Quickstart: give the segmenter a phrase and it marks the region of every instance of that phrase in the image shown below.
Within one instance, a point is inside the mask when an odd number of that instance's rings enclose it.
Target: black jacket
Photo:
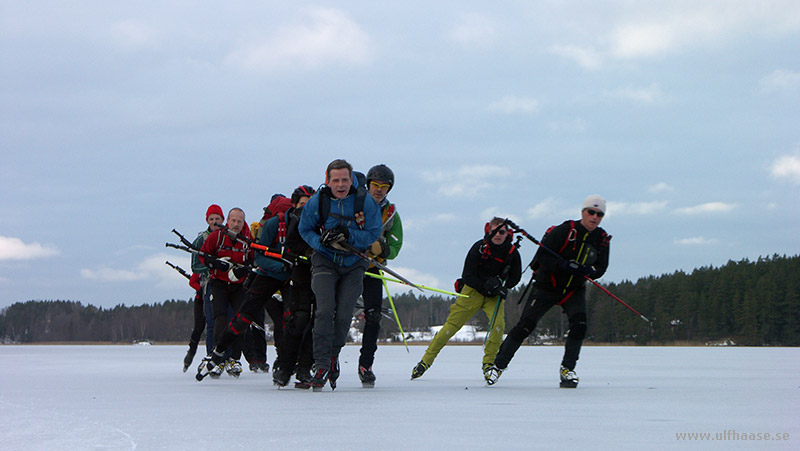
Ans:
[[[600,226],[590,233],[578,220],[565,222],[553,228],[541,239],[542,246],[547,248],[559,254],[562,258],[558,258],[542,248],[538,249],[534,258],[535,286],[552,291],[559,291],[584,287],[585,278],[572,275],[560,267],[564,260],[575,260],[580,263],[595,268],[589,277],[596,279],[602,276],[608,267],[611,237]]]
[[[515,247],[512,251],[512,239],[510,235],[502,245],[494,245],[487,237],[474,243],[466,256],[461,278],[465,284],[481,292],[487,279],[496,276],[500,276],[506,266],[509,268],[506,277],[504,286],[510,289],[517,285],[521,277],[521,256]]]

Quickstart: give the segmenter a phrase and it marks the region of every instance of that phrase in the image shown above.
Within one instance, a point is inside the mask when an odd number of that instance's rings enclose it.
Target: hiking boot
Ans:
[[[359,366],[358,373],[359,378],[363,385],[361,386],[370,388],[374,386],[376,380],[376,376],[372,371],[370,367]]]
[[[578,384],[579,380],[577,375],[572,368],[570,369],[562,365],[560,368],[560,388],[576,388]]]
[[[422,361],[421,361],[413,368],[412,372],[411,377],[412,380],[421,377],[430,366]]]

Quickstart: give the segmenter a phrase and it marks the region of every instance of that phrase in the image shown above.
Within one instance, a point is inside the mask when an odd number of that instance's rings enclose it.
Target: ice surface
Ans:
[[[300,450],[311,449],[469,450],[562,449],[800,449],[800,348],[584,347],[577,371],[582,381],[576,390],[558,389],[558,372],[562,347],[522,347],[495,387],[487,387],[481,378],[481,346],[450,344],[422,378],[410,382],[411,369],[424,353],[425,346],[380,346],[374,367],[378,379],[375,389],[362,389],[356,375],[358,345],[348,345],[341,356],[342,374],[336,391],[313,392],[272,386],[270,375],[246,372],[237,380],[229,377],[195,382],[193,372],[200,359],[199,354],[189,372],[182,373],[183,346],[0,346],[0,450],[207,450],[260,449]],[[742,440],[741,434],[788,434],[788,439],[764,441]],[[679,433],[706,433],[716,441],[678,440]]]

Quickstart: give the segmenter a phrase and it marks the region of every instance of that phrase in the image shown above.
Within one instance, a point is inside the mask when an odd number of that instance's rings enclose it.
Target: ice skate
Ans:
[[[579,379],[576,373],[572,370],[564,366],[561,366],[560,371],[560,388],[576,388],[578,385]]]
[[[371,366],[369,367],[359,366],[358,375],[363,387],[366,388],[374,388],[376,378],[375,374],[371,371]]]

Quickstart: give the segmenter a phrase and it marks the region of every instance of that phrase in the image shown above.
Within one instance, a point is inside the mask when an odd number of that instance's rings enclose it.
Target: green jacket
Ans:
[[[198,273],[201,275],[201,279],[206,279],[208,276],[209,268],[200,261],[198,255],[192,252],[191,257],[191,269],[192,273]],[[198,235],[192,244],[192,247],[196,249],[201,249],[205,241],[211,232],[210,227],[208,229],[198,234]]]
[[[389,253],[386,257],[386,260],[394,259],[399,253],[403,242],[403,231],[401,218],[394,208],[394,205],[387,201],[381,208],[381,213],[383,224],[382,234],[389,248]],[[391,206],[392,208],[392,214],[388,213]]]

